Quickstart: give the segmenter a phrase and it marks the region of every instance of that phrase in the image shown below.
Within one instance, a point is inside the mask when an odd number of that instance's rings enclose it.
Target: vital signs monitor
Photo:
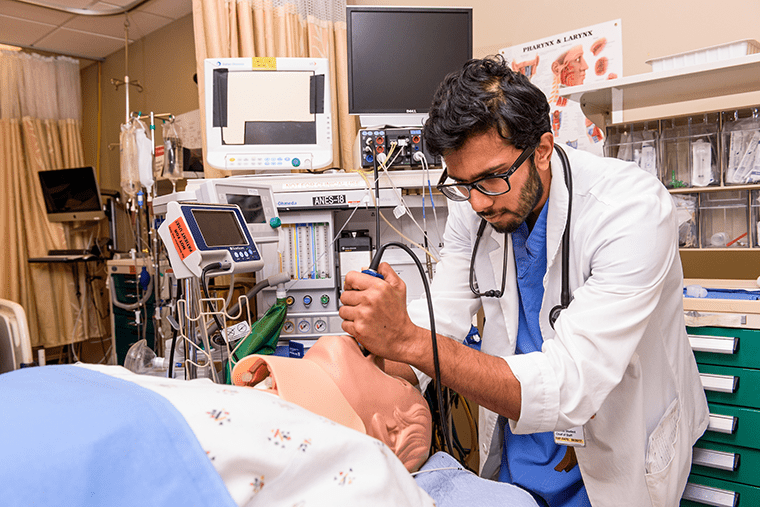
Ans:
[[[205,267],[215,263],[220,263],[219,267],[214,269],[215,274],[257,271],[264,267],[264,262],[256,245],[250,235],[243,214],[237,205],[182,203],[174,201],[167,203],[166,219],[157,230],[166,247],[172,268],[177,279],[201,276]]]
[[[320,169],[332,165],[333,155],[331,101],[328,60],[324,58],[293,58],[255,57],[251,58],[218,58],[205,60],[204,76],[206,111],[205,124],[207,148],[206,157],[208,164],[217,169],[279,171],[297,169]]]

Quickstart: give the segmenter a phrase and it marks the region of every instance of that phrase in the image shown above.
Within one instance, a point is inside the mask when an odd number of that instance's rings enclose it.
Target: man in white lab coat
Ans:
[[[442,384],[480,404],[481,476],[514,483],[530,491],[541,506],[671,507],[678,504],[691,466],[691,447],[708,425],[708,409],[684,325],[682,305],[682,275],[673,202],[661,182],[632,164],[554,145],[546,96],[524,77],[511,71],[499,56],[472,61],[446,79],[437,92],[424,133],[430,149],[443,155],[447,168],[439,187],[450,200],[443,250],[432,289]],[[388,359],[386,368],[416,377],[424,388],[434,372],[427,305],[421,300],[405,308],[405,285],[385,262],[378,267],[385,280],[355,272],[347,274],[342,301],[343,328],[374,353]],[[472,318],[481,307],[486,315],[480,352],[462,344]],[[562,302],[563,232],[569,227],[566,277],[568,306],[550,323],[550,311]],[[570,161],[563,167],[560,149]]]

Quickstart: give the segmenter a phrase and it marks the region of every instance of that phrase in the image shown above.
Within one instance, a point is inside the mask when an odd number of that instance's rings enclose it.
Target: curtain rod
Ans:
[[[4,44],[30,50],[43,52],[48,53],[52,55],[59,56],[64,56],[78,59],[82,59],[97,62],[104,62],[106,59],[102,57],[97,57],[85,56],[76,54],[68,53],[62,53],[58,51],[48,50],[43,48],[31,46],[23,45],[17,43],[7,42],[0,41],[0,44]]]

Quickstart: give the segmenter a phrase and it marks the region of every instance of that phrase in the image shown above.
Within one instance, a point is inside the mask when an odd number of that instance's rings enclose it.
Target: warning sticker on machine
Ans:
[[[174,245],[181,259],[183,260],[197,249],[195,245],[192,237],[183,218],[184,217],[179,217],[169,225],[169,231]]]

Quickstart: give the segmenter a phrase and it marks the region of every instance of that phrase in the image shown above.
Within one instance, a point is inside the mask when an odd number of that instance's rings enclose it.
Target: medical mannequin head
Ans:
[[[355,340],[348,336],[326,336],[319,339],[307,352],[302,359],[261,356],[249,356],[240,362],[233,373],[234,382],[239,385],[256,385],[270,372],[276,384],[270,390],[284,399],[301,405],[324,416],[358,429],[345,415],[338,415],[340,404],[346,401],[363,425],[367,434],[385,443],[399,458],[408,470],[416,470],[423,464],[428,455],[432,431],[432,418],[426,401],[419,391],[406,381],[386,374],[378,367],[374,356],[363,356]],[[308,391],[312,391],[311,401],[302,402],[286,390],[295,387],[309,397]],[[315,375],[315,366],[327,375]],[[266,363],[268,371],[261,372],[262,361]],[[334,400],[338,396],[345,400]]]

